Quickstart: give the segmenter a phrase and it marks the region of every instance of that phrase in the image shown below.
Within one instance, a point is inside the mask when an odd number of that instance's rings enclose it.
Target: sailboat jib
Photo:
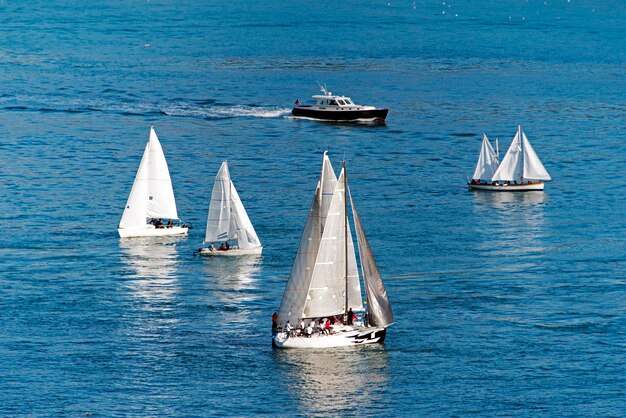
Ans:
[[[472,179],[472,180],[490,182],[494,174],[498,168],[499,163],[497,155],[490,143],[486,135],[483,135],[480,154]]]
[[[524,156],[524,160],[523,175],[525,180],[546,181],[550,181],[552,180],[539,158],[532,147],[525,134],[520,128],[521,133],[523,140],[522,140]]]
[[[234,233],[234,238],[237,239],[239,248],[244,249],[248,249],[261,246],[261,243],[248,216],[248,215],[235,188],[231,180],[231,200],[232,222]]]
[[[148,196],[148,162],[149,158],[150,144],[147,143],[130,193],[119,225],[120,229],[136,228],[146,224]]]
[[[353,201],[350,198],[354,220],[358,243],[363,277],[368,305],[367,309],[369,324],[378,327],[385,327],[394,323],[394,319],[386,289],[384,285],[377,266],[375,262],[373,254],[367,239],[355,206]]]
[[[149,139],[145,148],[119,227],[118,231],[121,238],[149,236],[182,235],[187,234],[188,226],[173,221],[179,221],[171,179],[167,163],[161,145],[154,129],[151,127]],[[169,219],[168,223],[163,223],[162,218]]]
[[[230,174],[227,162],[224,160],[215,179],[212,191],[207,220],[207,225],[204,242],[211,245],[198,251],[203,255],[221,255],[225,256],[244,255],[257,255],[262,253],[262,245],[250,220],[232,180]]]

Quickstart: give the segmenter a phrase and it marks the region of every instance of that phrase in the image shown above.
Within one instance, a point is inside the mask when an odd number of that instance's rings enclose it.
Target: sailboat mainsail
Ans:
[[[490,181],[498,168],[499,163],[497,155],[485,134],[483,134],[481,149],[479,157],[472,179],[480,181]]]
[[[211,196],[211,200],[208,213],[205,241],[209,243],[237,241],[237,245],[239,250],[261,249],[261,243],[250,220],[238,194],[231,179],[228,164],[225,160],[221,166],[215,180]]]
[[[493,181],[521,181],[523,173],[523,155],[519,132],[518,130],[505,156],[491,179]]]
[[[147,143],[130,193],[119,226],[120,235],[124,237],[133,236],[160,235],[173,235],[187,232],[187,228],[177,227],[161,228],[165,231],[154,231],[155,226],[147,223],[148,218],[163,218],[173,220],[179,220],[178,216],[171,179],[167,163],[159,140],[153,127],[151,127],[149,139]]]

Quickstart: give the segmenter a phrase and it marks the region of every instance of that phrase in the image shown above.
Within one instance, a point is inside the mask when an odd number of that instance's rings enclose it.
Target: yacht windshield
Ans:
[[[337,103],[335,100],[331,100],[329,103],[329,105],[335,105],[336,107]]]
[[[338,100],[338,103],[341,105],[345,105],[344,101],[342,100]]]

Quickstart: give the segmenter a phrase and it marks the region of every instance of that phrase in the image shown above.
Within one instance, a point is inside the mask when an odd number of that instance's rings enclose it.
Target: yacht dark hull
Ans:
[[[292,111],[292,115],[296,117],[304,117],[322,120],[335,121],[352,121],[361,119],[366,120],[371,120],[384,121],[388,113],[388,109],[353,110],[320,110],[305,106],[297,106]]]

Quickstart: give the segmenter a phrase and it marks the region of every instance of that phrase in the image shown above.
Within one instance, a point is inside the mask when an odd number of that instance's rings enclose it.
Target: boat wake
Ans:
[[[183,106],[175,106],[162,108],[161,113],[172,116],[195,117],[199,117],[209,119],[217,119],[241,117],[268,118],[278,118],[290,114],[291,109],[287,108],[271,107],[263,107],[239,105],[227,106],[229,105],[216,105],[203,108],[198,108]]]
[[[254,118],[279,118],[290,114],[291,108],[245,105],[219,104],[212,100],[184,101],[177,99],[171,101],[150,103],[119,100],[120,101],[96,99],[91,100],[67,101],[62,98],[39,100],[28,97],[2,97],[0,101],[0,111],[17,112],[89,113],[98,112],[131,116],[139,116],[162,115],[203,119]]]

